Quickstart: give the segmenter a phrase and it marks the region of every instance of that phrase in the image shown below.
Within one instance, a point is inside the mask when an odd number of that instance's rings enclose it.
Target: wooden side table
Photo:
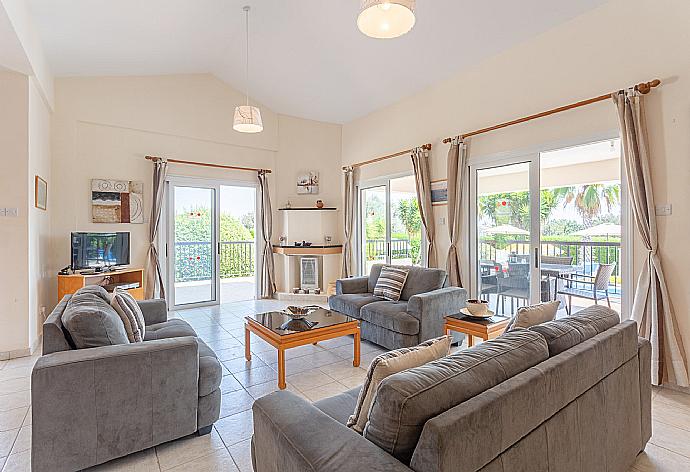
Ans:
[[[503,334],[511,318],[496,315],[487,319],[472,318],[464,315],[453,315],[445,317],[444,330],[447,335],[452,331],[463,333],[468,336],[468,347],[474,347],[474,336],[478,337],[485,341],[495,338]]]

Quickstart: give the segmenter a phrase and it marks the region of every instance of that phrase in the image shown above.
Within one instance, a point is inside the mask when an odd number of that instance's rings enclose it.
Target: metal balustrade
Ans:
[[[212,246],[210,241],[194,241],[192,242],[175,242],[175,282],[185,282],[207,280],[211,278],[212,272]],[[229,278],[253,276],[255,271],[255,241],[225,241],[220,243],[220,278]]]

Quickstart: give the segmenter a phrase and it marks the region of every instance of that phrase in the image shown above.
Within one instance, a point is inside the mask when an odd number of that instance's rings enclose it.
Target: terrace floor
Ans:
[[[251,300],[255,299],[256,290],[255,277],[252,276],[248,277],[241,277],[221,279],[220,303],[228,303]],[[212,282],[208,281],[180,282],[175,284],[175,304],[182,305],[210,299]]]

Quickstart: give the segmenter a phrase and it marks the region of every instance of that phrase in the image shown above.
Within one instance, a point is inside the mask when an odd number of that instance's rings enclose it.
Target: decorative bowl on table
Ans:
[[[489,311],[488,307],[490,303],[486,300],[476,299],[468,299],[466,302],[466,309],[471,316],[478,317],[487,317],[492,315],[487,315]]]
[[[293,319],[301,319],[306,318],[307,315],[313,311],[320,308],[320,307],[313,305],[306,306],[287,306],[285,313]]]

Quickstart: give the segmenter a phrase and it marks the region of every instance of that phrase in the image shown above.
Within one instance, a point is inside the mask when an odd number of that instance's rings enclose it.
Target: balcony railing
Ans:
[[[192,242],[175,242],[175,282],[183,282],[209,280],[212,276],[212,242],[194,241]],[[220,243],[220,278],[246,277],[254,275],[255,267],[255,246],[254,241],[226,241]]]
[[[386,239],[371,239],[366,241],[366,256],[368,261],[385,261],[386,255]],[[395,260],[400,259],[411,259],[413,255],[410,241],[405,239],[393,239],[391,242],[391,258]]]
[[[620,242],[582,241],[541,241],[541,255],[572,257],[573,265],[578,267],[579,272],[590,275],[594,275],[599,264],[615,263],[616,265],[610,281],[610,290],[614,293],[620,293],[621,277],[620,255],[621,251]],[[500,243],[505,248],[498,250],[496,246],[497,242],[490,239],[482,239],[480,243],[480,259],[496,261],[498,251],[506,254],[523,255],[528,258],[530,253],[530,242],[519,240],[505,240]]]

